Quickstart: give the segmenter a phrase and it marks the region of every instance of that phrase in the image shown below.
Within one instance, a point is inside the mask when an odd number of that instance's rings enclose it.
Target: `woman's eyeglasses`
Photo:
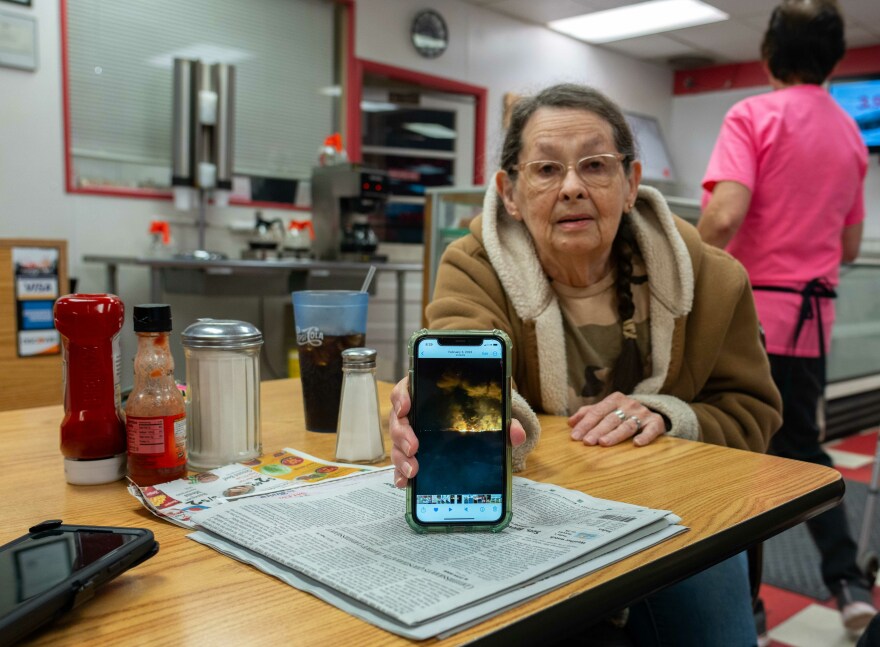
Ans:
[[[574,168],[579,178],[590,188],[596,189],[608,187],[618,175],[626,155],[619,153],[604,153],[585,157],[573,164],[566,165],[561,162],[549,160],[539,160],[521,163],[516,167],[526,181],[534,190],[545,191],[555,190],[561,187],[569,169]]]

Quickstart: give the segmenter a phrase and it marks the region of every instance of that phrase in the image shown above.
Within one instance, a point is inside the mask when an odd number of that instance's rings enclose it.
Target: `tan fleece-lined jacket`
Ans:
[[[760,341],[758,322],[746,272],[739,263],[723,251],[703,244],[695,227],[672,215],[659,191],[640,186],[637,203],[630,216],[649,279],[652,374],[636,386],[632,397],[671,420],[669,435],[762,452],[781,423],[779,394],[771,378],[769,363]],[[513,413],[525,426],[528,440],[514,454],[515,469],[523,469],[526,454],[534,448],[541,430],[533,410],[566,416],[567,374],[561,310],[525,226],[507,215],[492,183],[485,197],[483,214],[472,222],[469,235],[450,244],[440,262],[433,298],[426,311],[430,329],[502,329],[511,337],[514,386]]]

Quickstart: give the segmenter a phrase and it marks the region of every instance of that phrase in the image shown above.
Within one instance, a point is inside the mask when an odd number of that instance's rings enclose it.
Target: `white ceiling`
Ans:
[[[608,43],[601,46],[641,59],[667,63],[675,67],[686,67],[693,57],[704,65],[758,60],[761,40],[772,10],[778,2],[772,0],[702,0],[730,15],[726,21]],[[552,20],[634,4],[644,0],[464,0],[470,3],[529,22],[544,24]],[[851,48],[880,45],[880,0],[838,0],[845,17],[847,46]]]

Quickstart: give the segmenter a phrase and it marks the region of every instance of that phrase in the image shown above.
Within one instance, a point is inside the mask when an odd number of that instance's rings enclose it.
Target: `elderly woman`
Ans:
[[[427,307],[428,327],[446,329],[503,329],[513,340],[514,418],[510,433],[515,449],[514,468],[520,470],[541,435],[535,410],[569,417],[574,452],[580,444],[608,446],[631,439],[635,445],[646,445],[662,434],[762,452],[780,423],[780,399],[771,379],[745,271],[732,257],[702,243],[695,229],[671,214],[659,191],[639,185],[641,170],[631,132],[619,108],[599,92],[583,86],[558,85],[516,103],[502,150],[501,168],[485,198],[483,214],[471,223],[470,234],[450,245],[441,262],[432,303]],[[640,643],[751,645],[755,640],[745,560],[742,554],[655,595],[632,609],[629,624]],[[393,390],[391,424],[396,484],[401,487],[418,471],[418,441],[407,419],[411,403],[404,380]]]

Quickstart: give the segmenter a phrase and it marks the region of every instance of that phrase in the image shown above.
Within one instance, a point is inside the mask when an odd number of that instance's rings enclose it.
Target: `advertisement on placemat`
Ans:
[[[12,249],[12,254],[16,299],[18,355],[22,357],[41,356],[60,353],[60,334],[54,329],[53,312],[54,301],[59,297],[59,250],[55,248],[18,247]]]

